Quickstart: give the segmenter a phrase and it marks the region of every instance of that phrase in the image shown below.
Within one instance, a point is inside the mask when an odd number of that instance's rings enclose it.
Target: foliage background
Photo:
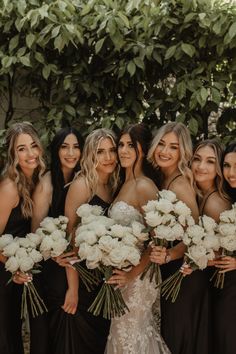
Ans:
[[[31,120],[37,128],[45,145],[59,127],[71,124],[85,134],[100,126],[120,129],[126,124],[143,120],[154,130],[170,119],[185,122],[194,138],[209,136],[209,117],[212,112],[218,112],[221,106],[233,107],[235,103],[236,81],[236,5],[234,1],[225,2],[218,0],[53,0],[0,0],[0,103],[2,110],[1,119],[4,123],[4,129],[17,120]],[[235,112],[229,109],[217,122],[218,133],[226,142],[236,137]],[[26,97],[31,104],[25,104],[19,115],[18,106]],[[3,144],[4,130],[0,130],[0,149]]]

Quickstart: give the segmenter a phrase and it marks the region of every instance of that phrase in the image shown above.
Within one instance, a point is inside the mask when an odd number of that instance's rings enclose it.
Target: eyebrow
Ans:
[[[175,142],[177,143],[173,142],[171,142],[170,145],[174,145],[179,146],[179,143]],[[162,139],[160,139],[160,142],[166,143],[166,141]]]
[[[17,145],[16,148],[24,147],[27,145],[25,144],[19,144],[21,145]],[[36,143],[34,140],[30,145],[32,145]]]
[[[216,160],[216,157],[214,156],[206,156],[206,158],[207,158],[210,159],[208,158]],[[195,152],[194,156],[201,157],[201,155],[196,153]]]
[[[60,145],[70,145],[70,143],[64,142]],[[74,145],[79,145],[79,142],[75,143],[72,144]]]

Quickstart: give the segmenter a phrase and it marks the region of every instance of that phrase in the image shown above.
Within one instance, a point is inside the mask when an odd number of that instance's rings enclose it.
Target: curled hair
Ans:
[[[223,185],[223,175],[221,167],[221,163],[223,152],[223,146],[215,139],[207,139],[198,143],[194,148],[192,160],[199,149],[209,146],[213,150],[216,158],[216,176],[214,181],[215,185],[216,188],[219,193],[220,197],[223,199],[228,199],[226,193],[224,192]],[[201,196],[202,194],[198,187],[195,185],[197,193]]]
[[[3,178],[9,177],[16,184],[20,199],[22,199],[21,209],[24,217],[27,218],[32,216],[33,206],[33,202],[31,196],[32,192],[45,170],[45,165],[44,161],[42,157],[43,153],[43,149],[37,133],[32,124],[28,122],[14,123],[7,131],[5,141],[7,149],[7,159],[5,168],[3,172]],[[37,145],[40,151],[39,158],[39,163],[35,170],[34,170],[32,178],[29,180],[25,175],[18,164],[18,160],[16,150],[16,139],[22,134],[26,134],[30,135]]]
[[[227,145],[223,153],[222,158],[221,164],[222,168],[222,172],[223,171],[223,167],[225,158],[226,155],[230,153],[236,153],[236,141],[234,141]],[[227,194],[233,202],[236,202],[236,188],[232,188],[224,178],[224,185],[223,183],[224,190],[225,190]]]
[[[102,129],[97,129],[90,133],[87,137],[85,141],[82,157],[80,163],[81,170],[77,174],[75,177],[80,176],[84,177],[87,185],[91,192],[91,198],[95,195],[99,178],[96,168],[98,163],[97,154],[101,141],[108,138],[112,141],[116,148],[116,137],[114,133],[109,129],[101,128]],[[118,183],[119,167],[117,164],[117,168],[114,171],[109,178],[108,184],[110,185],[113,194],[115,193]]]
[[[73,179],[75,173],[79,171],[80,168],[79,161],[72,172],[71,176],[69,181],[65,181],[62,170],[61,162],[59,156],[59,151],[64,141],[68,135],[73,134],[77,139],[81,153],[82,153],[84,144],[84,140],[82,136],[75,128],[70,127],[66,127],[59,130],[55,135],[50,145],[51,161],[50,172],[51,170],[51,180],[53,188],[52,201],[51,205],[53,209],[51,213],[60,209],[64,204],[64,200],[66,195],[65,184],[69,182]]]
[[[177,122],[169,122],[161,127],[158,131],[152,142],[150,149],[148,153],[148,160],[152,163],[154,167],[159,168],[155,160],[155,151],[161,140],[163,136],[171,132],[175,133],[178,139],[179,145],[180,158],[178,164],[178,168],[181,174],[189,180],[191,186],[193,186],[193,178],[192,173],[189,167],[189,164],[192,157],[192,143],[190,133],[187,127],[183,123]]]
[[[133,167],[133,173],[135,178],[135,167],[139,157],[138,143],[140,144],[143,153],[142,170],[146,176],[150,178],[156,182],[156,173],[152,165],[147,159],[148,152],[151,144],[152,139],[152,135],[151,132],[147,126],[143,123],[137,123],[139,124],[134,124],[130,125],[123,130],[120,135],[119,139],[120,141],[121,136],[125,134],[129,135],[135,150],[136,154],[136,158]]]

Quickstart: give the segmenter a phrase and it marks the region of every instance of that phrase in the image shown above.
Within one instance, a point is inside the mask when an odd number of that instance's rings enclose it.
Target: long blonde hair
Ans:
[[[99,177],[96,169],[98,160],[97,159],[97,152],[100,144],[103,139],[110,139],[113,143],[116,148],[116,137],[114,133],[109,129],[101,128],[102,129],[97,129],[90,133],[86,138],[81,159],[80,164],[81,169],[75,177],[82,176],[84,177],[87,185],[91,192],[91,198],[96,192],[97,186],[99,179]],[[111,188],[113,195],[116,190],[118,185],[119,175],[119,166],[118,163],[116,168],[109,178],[109,184]]]
[[[20,123],[15,123],[7,130],[5,140],[6,145],[7,149],[7,158],[6,165],[3,172],[3,178],[9,178],[16,183],[19,196],[22,201],[21,207],[22,213],[25,218],[28,218],[32,216],[33,206],[33,202],[31,196],[32,192],[45,170],[45,164],[42,157],[43,153],[43,149],[40,141],[38,137],[37,133],[32,124],[28,122],[22,122]],[[30,135],[37,145],[40,151],[39,159],[39,163],[37,167],[34,171],[31,179],[27,178],[19,166],[16,151],[16,139],[22,134],[26,134]]]
[[[198,150],[207,146],[211,148],[214,152],[216,159],[216,176],[214,181],[215,187],[217,190],[219,194],[222,199],[229,199],[227,195],[224,191],[223,184],[224,184],[224,180],[223,173],[221,167],[221,163],[224,150],[223,146],[215,139],[207,139],[200,142],[195,146],[191,162],[191,164],[194,158],[194,157]],[[196,182],[194,182],[194,184],[197,194],[201,196],[202,198],[202,193],[201,191],[196,184]]]
[[[159,168],[155,160],[155,151],[163,136],[171,132],[175,133],[179,141],[179,145],[180,157],[178,164],[178,168],[182,175],[187,178],[190,182],[191,186],[193,186],[193,178],[192,173],[189,167],[189,164],[192,157],[192,143],[190,133],[187,127],[183,124],[179,122],[169,122],[161,127],[158,131],[152,142],[151,146],[148,153],[148,160],[152,163],[154,167]]]

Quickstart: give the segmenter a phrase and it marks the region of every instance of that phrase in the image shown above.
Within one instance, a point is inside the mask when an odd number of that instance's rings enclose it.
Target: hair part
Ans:
[[[32,216],[33,208],[33,202],[31,196],[34,189],[39,180],[42,176],[45,170],[45,165],[44,161],[42,157],[43,153],[43,148],[39,139],[37,132],[34,128],[32,124],[28,122],[14,123],[6,132],[5,142],[7,149],[7,158],[6,165],[3,172],[3,176],[4,178],[8,177],[14,182],[16,183],[19,196],[22,201],[21,207],[22,213],[25,218],[28,218]],[[24,174],[19,165],[16,150],[16,139],[22,134],[28,134],[34,140],[38,147],[40,152],[39,157],[39,163],[35,170],[34,170],[32,178],[29,180]]]
[[[223,186],[224,190],[232,201],[232,202],[236,202],[236,188],[232,188],[229,184],[224,177],[224,181]],[[222,169],[222,173],[223,171],[223,166],[225,158],[226,155],[230,153],[236,153],[236,141],[232,141],[234,142],[229,143],[226,147],[222,155],[221,165]]]

